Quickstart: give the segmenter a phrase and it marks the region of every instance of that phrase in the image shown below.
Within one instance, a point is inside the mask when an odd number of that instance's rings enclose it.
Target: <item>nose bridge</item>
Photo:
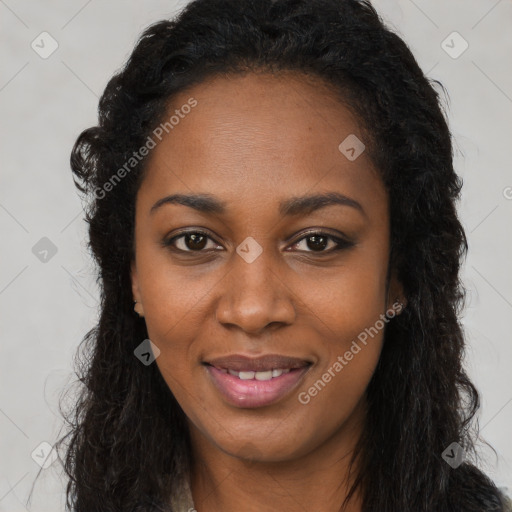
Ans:
[[[279,274],[280,266],[269,247],[265,249],[253,239],[249,237],[237,247],[237,251],[232,256],[230,271],[226,277],[226,282],[217,309],[217,320],[222,323],[229,324],[234,324],[246,331],[258,331],[271,323],[292,323],[296,315],[290,295]]]

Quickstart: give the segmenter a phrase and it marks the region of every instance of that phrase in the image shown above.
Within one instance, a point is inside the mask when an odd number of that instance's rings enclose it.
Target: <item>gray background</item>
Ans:
[[[40,466],[36,463],[49,453],[39,443],[54,444],[62,424],[58,408],[59,394],[72,377],[73,356],[81,340],[97,319],[97,292],[94,269],[85,248],[86,234],[79,200],[74,187],[68,163],[71,146],[81,130],[95,124],[98,98],[112,73],[123,65],[143,27],[162,18],[172,17],[187,1],[77,0],[68,1],[0,0],[1,68],[0,77],[1,143],[0,225],[2,245],[0,271],[0,511],[63,511],[65,481],[56,462],[43,471],[35,486],[32,504],[24,506]],[[465,179],[460,212],[469,241],[469,254],[462,277],[469,294],[463,320],[468,341],[467,368],[483,397],[479,415],[483,438],[495,448],[498,456],[482,444],[483,467],[500,486],[512,487],[512,444],[509,440],[512,422],[512,345],[510,341],[512,309],[512,246],[509,230],[512,218],[512,174],[510,170],[512,135],[512,76],[510,70],[512,43],[512,6],[509,0],[440,1],[380,0],[373,4],[410,46],[424,72],[446,85],[450,98],[445,104],[455,141],[457,172]],[[51,39],[39,35],[46,30],[59,45],[55,52],[43,59],[31,46],[32,41],[40,53],[51,50]],[[56,254],[39,252],[45,249],[46,236],[56,248]],[[457,31],[470,46],[458,58],[452,57],[463,49],[464,41],[451,33]]]

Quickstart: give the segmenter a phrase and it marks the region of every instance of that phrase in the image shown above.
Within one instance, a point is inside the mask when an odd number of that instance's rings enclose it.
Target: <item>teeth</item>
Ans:
[[[255,379],[257,380],[264,381],[271,380],[273,375],[272,369],[267,371],[257,372],[255,374]]]
[[[253,380],[266,381],[290,372],[290,369],[275,369],[264,371],[257,372],[251,371],[240,371],[240,372],[229,369],[228,370],[222,369],[223,373],[228,373],[233,376],[237,377],[242,380]]]

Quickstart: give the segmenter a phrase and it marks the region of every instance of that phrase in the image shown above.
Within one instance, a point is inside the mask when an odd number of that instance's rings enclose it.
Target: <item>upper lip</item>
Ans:
[[[303,359],[275,354],[271,354],[258,357],[250,357],[238,354],[221,357],[206,361],[204,362],[220,369],[226,369],[236,371],[266,371],[274,369],[294,369],[309,366],[311,362]]]

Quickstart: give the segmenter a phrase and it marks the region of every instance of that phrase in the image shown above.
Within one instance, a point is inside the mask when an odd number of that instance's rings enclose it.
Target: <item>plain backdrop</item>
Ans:
[[[73,376],[73,357],[84,335],[97,321],[98,292],[93,265],[86,249],[86,226],[69,167],[69,152],[82,129],[95,125],[98,99],[111,75],[123,65],[141,31],[152,22],[171,17],[188,2],[116,0],[0,0],[1,68],[0,74],[1,146],[0,226],[1,230],[0,299],[0,512],[64,510],[65,481],[57,461],[40,472],[30,506],[25,503],[41,465],[60,431],[62,420],[58,407],[59,394]],[[469,294],[463,320],[468,343],[466,366],[483,399],[479,415],[482,438],[493,446],[497,454],[482,444],[483,467],[500,486],[512,489],[512,345],[511,341],[512,319],[512,174],[511,170],[512,120],[512,3],[507,0],[375,0],[374,5],[391,27],[405,39],[426,75],[443,83],[450,97],[442,97],[454,138],[456,170],[464,179],[463,198],[458,207],[470,246],[462,278]]]

